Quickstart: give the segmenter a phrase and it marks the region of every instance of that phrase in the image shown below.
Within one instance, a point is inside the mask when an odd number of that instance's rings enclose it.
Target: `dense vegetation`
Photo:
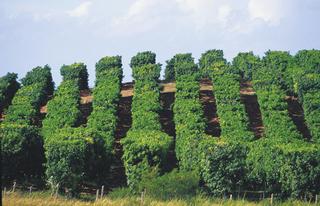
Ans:
[[[27,179],[31,177],[36,177],[41,178],[43,171],[42,165],[44,161],[44,157],[43,140],[39,133],[40,107],[47,99],[47,95],[53,93],[53,85],[50,68],[46,66],[44,67],[37,67],[33,69],[22,79],[22,87],[18,90],[13,99],[11,104],[5,114],[5,118],[3,122],[0,126],[1,148],[1,152],[2,180],[6,182],[15,179]]]
[[[197,65],[191,53],[177,54],[166,62],[165,81],[175,81],[176,90],[172,110],[176,137],[171,137],[163,131],[160,120],[161,105],[159,80],[161,65],[156,63],[156,54],[149,51],[139,53],[131,58],[132,75],[134,79],[134,86],[131,110],[132,122],[130,129],[120,141],[123,147],[122,159],[129,189],[119,189],[124,194],[130,194],[148,190],[150,197],[161,199],[181,198],[196,194],[198,190],[217,197],[249,191],[263,191],[267,193],[276,193],[281,197],[311,197],[320,193],[320,50],[301,50],[294,56],[284,51],[267,51],[262,59],[251,52],[239,53],[230,64],[224,57],[222,50],[209,50],[202,54]],[[60,72],[64,79],[55,91],[49,66],[33,68],[19,83],[16,74],[10,73],[0,79],[0,106],[4,113],[4,119],[0,125],[2,180],[7,183],[13,180],[26,180],[33,178],[48,182],[52,188],[73,195],[79,195],[80,190],[89,185],[95,188],[106,185],[112,176],[110,172],[115,159],[114,146],[118,120],[122,74],[122,63],[120,55],[101,58],[96,64],[96,80],[93,95],[92,111],[85,122],[80,107],[80,94],[82,90],[88,91],[88,71],[83,63],[62,66]],[[200,97],[200,86],[199,82],[202,78],[211,79],[222,134],[218,138],[205,133],[206,123]],[[240,97],[240,89],[243,82],[251,83],[256,93],[264,129],[261,138],[255,137],[249,126],[248,114]],[[303,108],[305,122],[311,134],[311,139],[305,139],[289,115],[287,96],[298,99]],[[178,162],[178,168],[168,172],[168,152],[174,151]],[[47,103],[47,113],[42,122],[40,107]]]
[[[167,154],[173,140],[166,133],[162,132],[158,113],[160,109],[159,94],[160,96],[159,86],[157,81],[160,75],[160,65],[155,63],[155,54],[150,52],[142,52],[133,57],[131,61],[131,65],[133,70],[133,76],[135,80],[134,91],[134,95],[132,105],[132,126],[127,135],[121,142],[123,144],[124,150],[123,160],[126,171],[128,185],[132,188],[136,187],[142,176],[146,173],[151,172],[153,168],[158,168],[160,173],[162,173],[165,164]]]
[[[4,109],[8,107],[11,103],[12,99],[17,91],[20,87],[20,83],[18,82],[17,81],[17,74],[13,73],[7,73],[5,76],[1,77],[0,78],[0,115],[4,110]]]

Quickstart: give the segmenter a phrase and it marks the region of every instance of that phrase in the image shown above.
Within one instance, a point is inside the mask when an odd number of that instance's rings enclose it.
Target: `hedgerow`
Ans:
[[[287,104],[284,99],[289,85],[281,76],[266,64],[253,73],[254,87],[257,93],[259,104],[265,129],[264,138],[255,142],[250,145],[250,151],[247,158],[248,168],[250,172],[248,178],[250,182],[254,182],[255,189],[262,189],[266,191],[278,192],[285,196],[297,197],[301,195],[315,194],[319,191],[318,187],[319,175],[319,145],[307,143],[302,140],[302,135],[297,131],[295,126],[288,115]],[[283,64],[279,62],[279,68],[284,68]],[[270,66],[275,66],[271,61]]]
[[[114,136],[116,128],[117,118],[117,106],[119,101],[122,75],[121,60],[120,56],[103,57],[96,65],[96,86],[93,91],[93,110],[88,119],[87,130],[91,131],[93,137],[103,143],[103,148],[101,151],[97,150],[94,152],[100,155],[97,164],[91,173],[96,177],[104,180],[108,176],[108,172],[112,162],[113,158],[113,154]]]
[[[2,158],[1,163],[3,165],[2,172],[2,179],[6,181],[13,179],[17,179],[33,177],[41,177],[43,174],[43,169],[42,165],[44,160],[43,147],[43,141],[36,126],[38,126],[40,117],[39,112],[40,106],[47,100],[47,95],[51,93],[52,86],[53,86],[50,68],[46,65],[44,68],[38,67],[27,73],[26,77],[22,80],[23,86],[16,94],[13,99],[11,104],[6,112],[6,116],[1,128],[1,154]]]
[[[199,163],[198,146],[204,135],[205,124],[202,107],[199,98],[199,70],[192,57],[190,62],[190,54],[180,54],[180,60],[175,62],[174,66],[176,82],[175,104],[173,109],[174,113],[174,120],[176,128],[176,145],[175,150],[179,165],[180,170],[185,171],[192,171],[199,172]]]
[[[15,94],[20,87],[20,83],[18,82],[17,81],[17,74],[15,73],[7,73],[5,76],[1,77],[0,78],[0,112],[1,114],[4,110],[6,108],[10,105],[13,98]]]
[[[161,131],[161,126],[159,120],[159,116],[158,112],[160,108],[159,95],[159,88],[157,81],[160,75],[160,65],[155,63],[155,54],[150,52],[141,52],[131,59],[131,66],[133,70],[133,76],[135,80],[133,101],[132,104],[132,126],[125,138],[121,140],[124,150],[123,159],[127,177],[127,182],[130,188],[135,188],[140,180],[143,174],[155,167],[159,167],[159,172],[162,173],[168,151],[171,146],[172,140],[168,135]]]
[[[63,81],[70,80],[79,79],[78,82],[80,91],[81,90],[88,89],[88,73],[86,67],[87,66],[82,63],[75,63],[71,65],[63,65],[60,70],[60,72],[63,77]]]

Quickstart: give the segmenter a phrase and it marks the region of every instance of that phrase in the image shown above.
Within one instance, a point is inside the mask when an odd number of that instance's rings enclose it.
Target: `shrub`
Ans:
[[[121,56],[108,56],[101,58],[96,64],[96,85],[97,83],[101,73],[103,73],[103,72],[113,68],[120,68],[122,67],[122,63]],[[117,76],[121,83],[123,76],[122,68],[118,70],[114,70],[115,74],[113,75]]]
[[[157,176],[157,171],[153,169],[150,173],[144,174],[141,181],[139,184],[139,192],[146,191],[146,195],[155,199],[164,200],[178,199],[191,197],[195,196],[198,188],[199,181],[199,177],[196,173],[192,172],[180,172],[176,169],[172,171],[161,176]]]
[[[17,74],[15,73],[7,73],[5,76],[1,77],[0,78],[0,112],[1,114],[4,110],[6,108],[10,105],[13,98],[15,94],[20,87],[20,83],[17,82]]]
[[[30,176],[41,178],[43,174],[43,169],[42,164],[44,160],[43,142],[41,136],[39,136],[38,128],[28,125],[24,124],[8,123],[0,124],[1,153],[2,181],[7,183],[11,180],[16,179],[22,180],[26,177],[32,177]]]
[[[63,65],[60,70],[60,72],[63,77],[63,81],[69,80],[73,80],[78,79],[78,85],[80,90],[88,89],[88,74],[86,66],[82,63],[75,63],[71,65]]]

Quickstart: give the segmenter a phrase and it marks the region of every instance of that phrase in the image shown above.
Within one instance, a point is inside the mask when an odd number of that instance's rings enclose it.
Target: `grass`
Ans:
[[[223,205],[228,206],[265,206],[270,205],[270,201],[267,199],[263,201],[256,202],[252,202],[244,200],[227,200],[207,198],[202,196],[198,196],[186,199],[175,199],[168,201],[161,201],[146,197],[143,202],[142,202],[140,197],[135,196],[131,196],[119,198],[111,198],[107,196],[104,198],[97,201],[88,201],[77,199],[72,199],[61,196],[55,197],[51,197],[48,192],[35,192],[31,194],[22,192],[17,192],[13,193],[8,193],[2,196],[2,205],[7,206],[17,206],[15,205],[24,206],[57,206],[61,205],[66,206],[148,206],[146,205],[154,206],[187,206],[191,205],[198,206],[196,205],[207,206]],[[294,200],[288,200],[284,202],[274,202],[274,205],[291,206],[289,205],[300,206],[315,205],[317,204]]]

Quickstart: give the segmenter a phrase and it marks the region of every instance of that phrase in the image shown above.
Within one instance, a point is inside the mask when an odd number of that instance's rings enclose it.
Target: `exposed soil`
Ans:
[[[307,126],[304,118],[304,114],[303,109],[300,103],[299,102],[297,97],[293,96],[289,96],[285,98],[288,104],[288,110],[290,118],[291,118],[295,125],[298,131],[302,134],[305,139],[309,140],[311,139],[311,135],[310,131]]]
[[[248,116],[250,129],[254,134],[256,138],[259,138],[263,136],[264,128],[259,104],[257,98],[257,96],[252,86],[252,82],[241,82],[240,85],[240,95],[242,103],[245,105],[245,110]]]
[[[221,133],[221,127],[220,129],[219,119],[217,114],[217,110],[215,98],[212,90],[213,88],[211,80],[207,79],[204,79],[200,81],[201,88],[200,91],[200,100],[202,104],[204,112],[204,115],[206,119],[206,128],[205,133],[217,137],[219,137]]]
[[[126,180],[125,169],[123,163],[121,159],[123,154],[123,149],[120,140],[125,137],[127,132],[130,128],[132,123],[131,112],[132,99],[132,95],[127,95],[133,92],[133,84],[131,83],[126,83],[122,85],[121,92],[121,96],[119,101],[117,115],[118,119],[115,134],[115,142],[114,146],[115,150],[115,159],[114,163],[111,168],[111,175],[112,179],[110,179],[110,186],[112,187],[125,186],[126,184]]]

